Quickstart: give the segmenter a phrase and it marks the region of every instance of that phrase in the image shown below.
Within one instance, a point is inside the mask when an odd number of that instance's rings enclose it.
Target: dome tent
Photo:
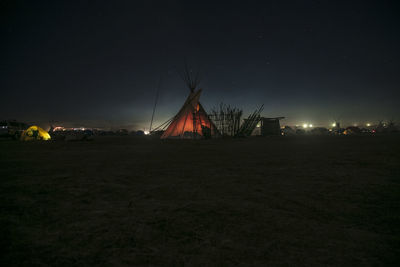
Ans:
[[[34,126],[30,126],[27,130],[23,131],[23,132],[20,139],[22,141],[44,140],[50,140],[51,138],[48,132],[41,128],[37,126],[33,125]]]

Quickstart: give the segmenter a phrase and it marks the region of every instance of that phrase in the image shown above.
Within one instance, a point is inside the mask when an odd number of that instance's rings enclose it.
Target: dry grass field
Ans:
[[[89,142],[40,142],[24,143],[0,139],[0,222],[1,266],[260,266],[398,266],[400,251],[400,136],[394,136],[282,137],[187,141],[165,141],[131,137],[102,137]]]

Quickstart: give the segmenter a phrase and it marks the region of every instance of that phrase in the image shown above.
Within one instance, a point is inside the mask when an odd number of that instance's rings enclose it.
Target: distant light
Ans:
[[[332,127],[336,127],[336,123],[334,123],[333,122]]]
[[[311,124],[309,124],[310,129],[312,127],[314,126]]]
[[[149,135],[150,134],[149,131],[144,131],[145,136],[146,135]]]
[[[369,127],[372,125],[369,123],[367,123],[366,126]]]
[[[309,126],[307,124],[303,124],[303,128],[307,128]]]

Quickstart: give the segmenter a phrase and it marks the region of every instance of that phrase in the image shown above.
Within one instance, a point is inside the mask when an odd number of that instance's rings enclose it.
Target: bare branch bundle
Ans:
[[[242,110],[238,108],[228,105],[220,103],[219,107],[215,107],[211,110],[210,117],[214,122],[222,136],[235,136],[237,133],[240,127],[241,118],[242,114]]]
[[[243,123],[235,136],[250,136],[257,125],[261,118],[261,117],[260,113],[262,112],[264,105],[262,105],[259,109],[255,110],[252,114],[250,114],[248,118],[244,120],[244,123]]]

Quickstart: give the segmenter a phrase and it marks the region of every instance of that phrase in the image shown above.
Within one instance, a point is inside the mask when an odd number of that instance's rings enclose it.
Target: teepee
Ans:
[[[203,107],[199,101],[202,89],[196,89],[199,83],[199,78],[198,73],[195,75],[186,67],[182,77],[186,84],[190,90],[190,94],[177,114],[173,118],[164,133],[162,134],[161,139],[172,138],[200,138],[204,137],[207,138],[218,135],[218,131],[214,124],[210,119]]]

